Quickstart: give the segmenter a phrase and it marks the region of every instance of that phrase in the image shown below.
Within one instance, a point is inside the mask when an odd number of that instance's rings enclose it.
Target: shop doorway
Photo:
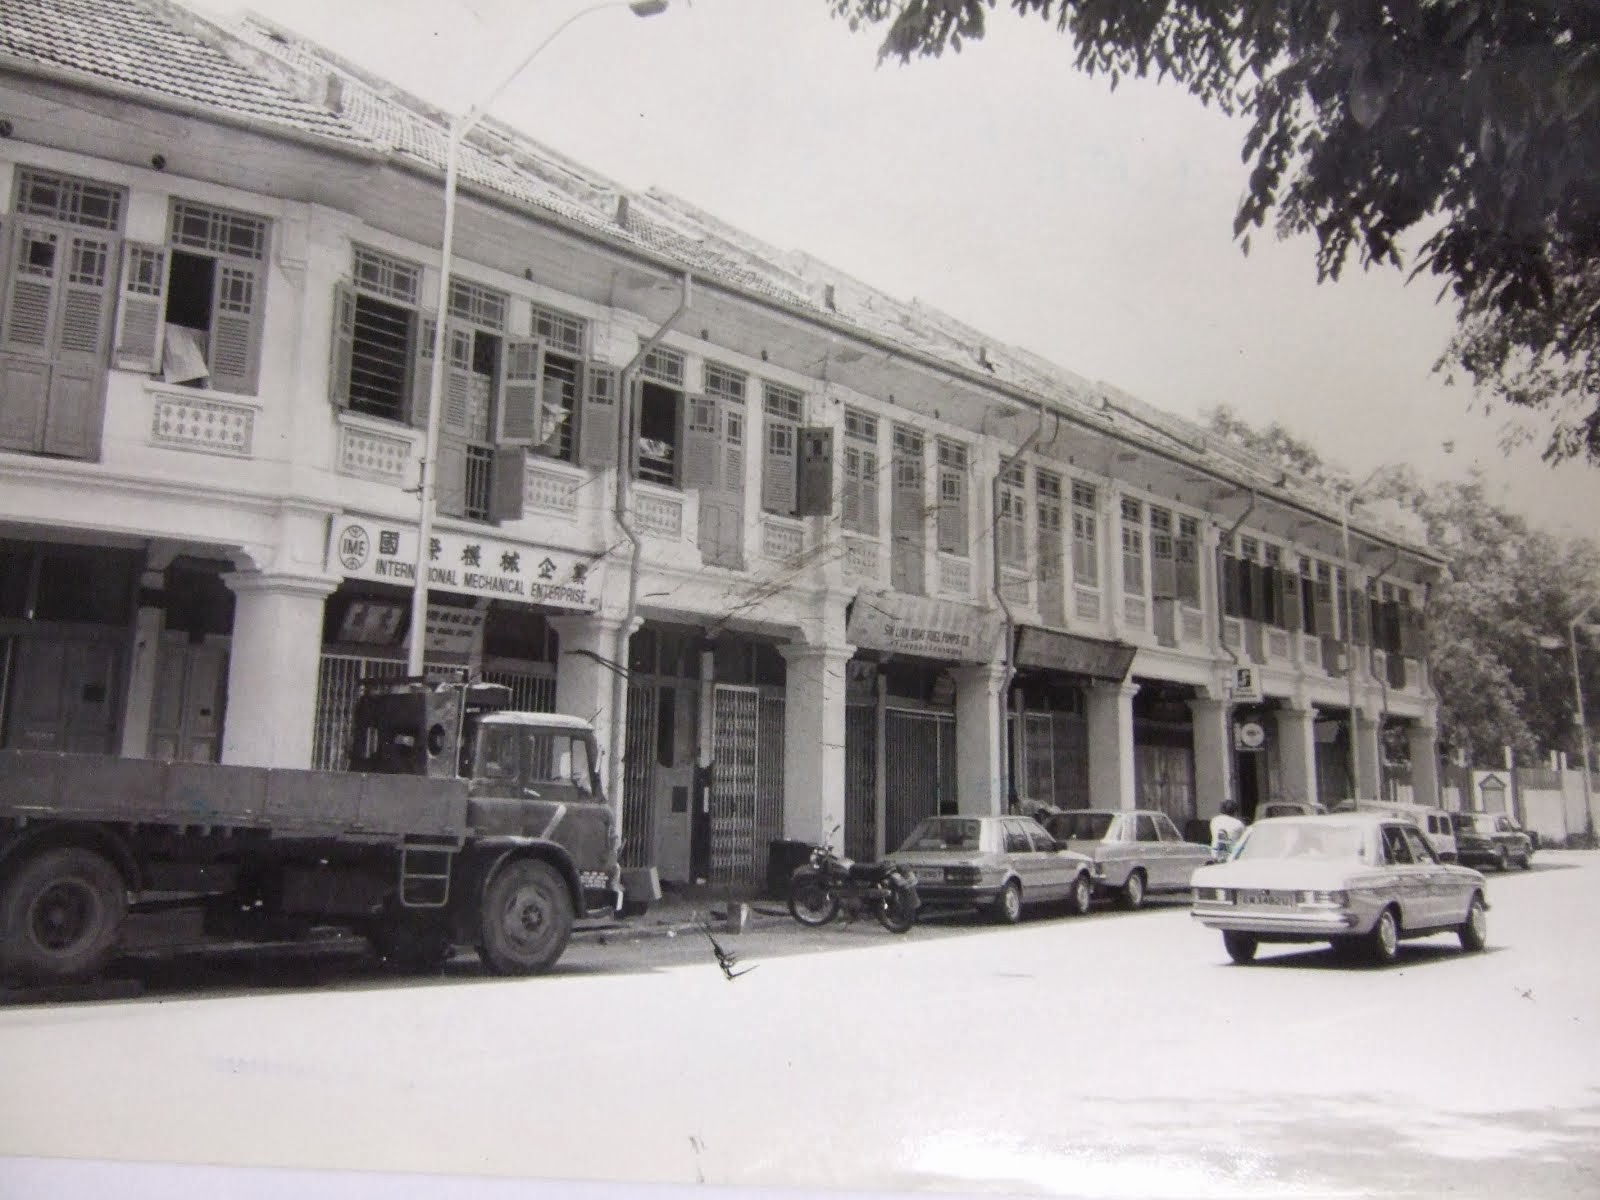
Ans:
[[[10,671],[5,690],[8,710],[3,743],[8,748],[107,754],[117,753],[118,715],[122,693],[123,657],[121,638],[54,636],[23,636],[12,640]]]
[[[884,716],[885,759],[888,765],[885,782],[886,810],[885,848],[890,851],[897,849],[918,822],[928,816],[957,811],[955,779],[955,723],[954,714],[889,707]]]
[[[228,645],[225,640],[193,642],[188,635],[167,633],[161,639],[147,754],[154,759],[193,762],[219,762],[227,684]]]

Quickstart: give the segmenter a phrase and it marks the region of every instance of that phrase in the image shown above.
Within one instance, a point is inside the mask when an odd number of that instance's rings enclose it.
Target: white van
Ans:
[[[1454,862],[1458,859],[1454,817],[1449,811],[1426,805],[1360,800],[1354,805],[1358,810],[1405,818],[1414,822],[1424,833],[1440,859],[1447,862]]]

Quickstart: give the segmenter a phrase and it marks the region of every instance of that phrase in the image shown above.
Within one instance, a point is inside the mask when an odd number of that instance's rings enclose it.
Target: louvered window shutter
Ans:
[[[114,344],[114,363],[118,368],[154,374],[160,371],[162,363],[164,317],[170,256],[164,247],[127,241],[123,246],[120,300]]]
[[[798,431],[796,423],[766,414],[764,418],[765,428],[762,491],[762,506],[764,510],[779,515],[793,515],[796,504],[797,466],[797,441]]]
[[[351,376],[353,367],[356,308],[356,292],[348,281],[341,281],[335,284],[334,313],[329,372],[329,396],[334,406],[346,410],[350,405]]]
[[[1157,535],[1152,541],[1160,543],[1160,552],[1153,545],[1152,562],[1152,597],[1160,599],[1168,599],[1176,597],[1178,593],[1177,566],[1174,557],[1174,550],[1171,538],[1164,535]]]
[[[101,235],[74,233],[68,240],[68,263],[61,286],[61,311],[57,342],[59,356],[101,367],[106,360],[107,337],[112,323],[114,241]]]
[[[880,534],[880,517],[881,507],[878,456],[876,450],[863,450],[860,457],[861,469],[858,485],[860,509],[858,517],[858,528],[874,537]]]
[[[946,470],[940,474],[940,497],[938,511],[938,542],[940,550],[960,555],[967,554],[967,518],[966,481],[964,476],[956,472]]]
[[[591,362],[585,366],[583,396],[581,404],[578,449],[579,464],[590,469],[601,470],[616,466],[619,430],[618,382],[616,369],[603,364]]]
[[[438,513],[459,517],[466,515],[467,445],[463,438],[442,432],[438,442],[438,456],[433,467],[434,497]]]
[[[440,423],[441,431],[465,437],[472,431],[473,400],[476,382],[472,371],[473,353],[473,336],[471,331],[447,319],[445,372]]]
[[[920,543],[923,537],[924,505],[925,501],[923,464],[920,460],[907,455],[893,459],[894,489],[892,521],[894,535],[900,539]]]
[[[498,409],[496,414],[495,441],[502,446],[526,447],[533,444],[541,427],[540,392],[543,372],[544,348],[540,340],[507,338],[500,361],[501,372]]]
[[[721,406],[722,435],[721,456],[721,486],[726,491],[737,495],[742,502],[745,481],[744,460],[744,413],[740,407],[725,401]]]
[[[518,520],[523,516],[524,484],[526,453],[522,447],[502,445],[496,448],[493,458],[491,488],[489,500],[489,519],[496,523]]]
[[[426,430],[428,424],[434,355],[434,343],[437,333],[437,315],[431,312],[415,314],[412,323],[412,371],[410,389],[409,422],[413,427]],[[441,386],[440,407],[443,405],[443,386]]]
[[[257,264],[242,260],[223,258],[216,261],[214,283],[212,319],[208,359],[210,371],[209,385],[214,390],[250,394],[257,390],[264,303],[261,269]]]
[[[847,445],[844,452],[844,477],[841,489],[841,520],[845,529],[860,531],[863,524],[861,495],[864,451]]]
[[[687,396],[685,400],[684,440],[681,482],[684,488],[709,489],[718,486],[718,460],[719,456],[718,415],[716,400],[701,396]]]
[[[1280,574],[1279,581],[1282,609],[1280,625],[1287,630],[1299,631],[1302,627],[1300,579],[1296,571],[1285,571]]]
[[[834,467],[833,430],[826,427],[809,427],[801,430],[801,446],[800,471],[797,504],[797,516],[829,516],[832,510],[834,488],[833,483]]]
[[[25,221],[20,221],[13,225],[10,243],[9,274],[5,282],[4,322],[0,329],[0,350],[40,356],[53,350],[56,296],[65,254],[64,238],[59,230]]]

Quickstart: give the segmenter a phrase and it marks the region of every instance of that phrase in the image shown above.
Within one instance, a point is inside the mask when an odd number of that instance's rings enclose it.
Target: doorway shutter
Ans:
[[[581,466],[597,471],[617,466],[619,427],[618,383],[616,370],[602,363],[590,362],[585,365],[578,437],[578,461]]]

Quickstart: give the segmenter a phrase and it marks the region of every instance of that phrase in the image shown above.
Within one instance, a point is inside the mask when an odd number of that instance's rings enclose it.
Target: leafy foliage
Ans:
[[[1600,5],[1587,0],[1510,4],[1496,0],[1008,0],[1017,17],[1039,17],[1070,38],[1077,68],[1116,83],[1131,76],[1170,79],[1209,105],[1250,119],[1241,154],[1250,171],[1233,230],[1243,243],[1273,215],[1279,236],[1308,233],[1316,237],[1319,278],[1336,280],[1347,264],[1405,266],[1405,245],[1416,243],[1410,272],[1434,276],[1457,307],[1458,332],[1439,364],[1549,425],[1546,459],[1584,458],[1600,466]],[[884,25],[881,57],[937,56],[982,38],[999,0],[827,0],[854,27]]]

